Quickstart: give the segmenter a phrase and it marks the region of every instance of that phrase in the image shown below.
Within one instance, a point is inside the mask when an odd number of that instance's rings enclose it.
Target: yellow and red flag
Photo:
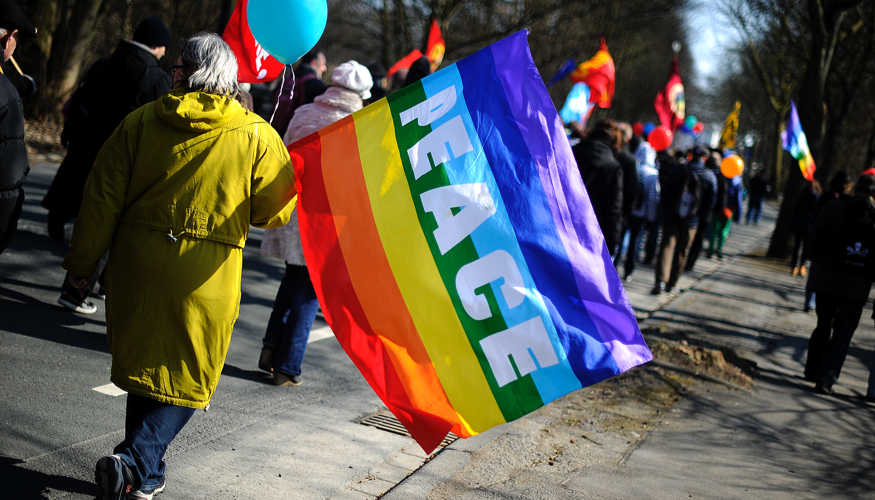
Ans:
[[[436,19],[432,19],[427,42],[426,55],[430,63],[431,71],[434,72],[440,67],[445,53],[445,42],[439,25]]]
[[[590,101],[602,108],[610,108],[614,93],[615,85],[615,69],[614,62],[608,51],[605,39],[602,38],[598,52],[590,59],[580,64],[577,68],[569,77],[573,83],[586,83],[590,89]]]

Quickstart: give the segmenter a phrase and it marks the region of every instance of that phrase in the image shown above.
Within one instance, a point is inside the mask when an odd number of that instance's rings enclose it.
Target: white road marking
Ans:
[[[125,391],[119,388],[112,383],[110,383],[105,385],[93,388],[93,390],[110,396],[116,397],[127,393]]]
[[[335,337],[329,326],[325,326],[311,331],[309,336],[308,343],[314,342],[328,338]]]
[[[325,326],[311,331],[309,336],[308,343],[310,343],[329,338],[335,337],[329,326]],[[127,393],[110,382],[109,384],[93,388],[94,391],[111,396],[116,397]]]

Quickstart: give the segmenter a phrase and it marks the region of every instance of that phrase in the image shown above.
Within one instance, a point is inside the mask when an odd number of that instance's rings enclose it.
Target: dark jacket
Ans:
[[[762,199],[770,190],[767,179],[761,175],[758,175],[750,180],[749,191],[750,198],[756,200]]]
[[[622,215],[627,218],[631,213],[637,200],[638,192],[638,172],[635,157],[624,148],[616,157],[621,167],[623,174],[623,194]]]
[[[818,214],[809,232],[808,240],[809,252],[817,264],[813,268],[811,279],[811,289],[816,292],[822,292],[832,294],[859,303],[865,303],[868,297],[873,280],[868,274],[859,272],[849,272],[837,266],[829,250],[830,241],[836,238],[835,233],[845,219],[850,207],[856,206],[875,211],[875,204],[867,195],[844,195],[827,204]]]
[[[667,178],[663,188],[661,200],[662,200],[666,223],[683,225],[689,228],[695,228],[708,223],[715,204],[717,189],[717,180],[712,170],[704,169],[704,164],[699,160],[693,160],[684,165],[680,165],[674,168]],[[688,180],[688,176],[695,176],[698,180],[701,187],[700,192],[699,204],[697,212],[681,219],[677,215],[676,208]]]
[[[279,105],[271,123],[280,136],[283,138],[296,109],[306,104],[312,104],[316,98],[324,93],[327,88],[326,84],[318,77],[315,69],[306,64],[302,64],[294,70],[294,76],[290,74],[286,76],[282,86],[278,88],[273,101],[275,106],[279,98]],[[294,80],[294,88],[291,87]]]
[[[613,253],[619,241],[622,222],[623,190],[623,175],[621,167],[609,146],[603,140],[584,139],[573,147],[573,152],[594,211],[604,236],[609,251]]]
[[[61,141],[68,147],[67,153],[48,192],[42,202],[43,206],[67,220],[76,216],[81,202],[84,185],[98,152],[115,129],[129,113],[156,99],[171,89],[172,82],[170,76],[158,67],[158,60],[152,53],[137,45],[123,41],[109,58],[100,59],[88,71],[82,83],[71,98]]]
[[[24,196],[22,185],[29,171],[29,165],[24,136],[25,135],[23,109],[20,97],[13,85],[5,75],[0,75],[0,254],[6,248],[16,228],[21,212]]]
[[[819,196],[817,192],[812,189],[806,189],[798,199],[794,209],[793,222],[793,229],[799,231],[808,231],[815,217],[817,211]]]

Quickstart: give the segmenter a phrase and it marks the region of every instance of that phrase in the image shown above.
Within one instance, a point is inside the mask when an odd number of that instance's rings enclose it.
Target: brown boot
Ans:
[[[302,379],[300,375],[288,375],[278,372],[274,372],[273,380],[273,384],[277,386],[296,386],[301,385]]]
[[[805,277],[807,276],[807,269],[805,265],[803,265],[799,268],[799,272],[800,276]]]
[[[275,351],[267,347],[264,347],[261,352],[258,364],[259,369],[268,372],[272,372],[272,365],[275,353]]]
[[[791,275],[795,277],[796,276],[799,274],[800,270],[800,268],[798,267],[794,267],[791,272]]]

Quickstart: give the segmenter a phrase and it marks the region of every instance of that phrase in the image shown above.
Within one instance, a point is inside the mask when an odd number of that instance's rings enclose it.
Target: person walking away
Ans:
[[[158,66],[159,59],[163,56],[170,41],[170,33],[162,21],[156,17],[147,17],[139,23],[132,40],[120,42],[111,57],[98,60],[87,72],[82,83],[72,96],[68,106],[67,118],[61,138],[67,149],[67,153],[41,205],[48,209],[48,233],[53,240],[61,242],[65,236],[64,225],[79,214],[85,184],[99,151],[115,129],[129,113],[155,100],[171,88],[171,77]],[[92,314],[97,310],[96,305],[71,287],[65,276],[58,304],[79,313]],[[101,275],[100,286],[104,287],[104,279]]]
[[[710,193],[711,200],[703,200],[707,205],[712,205],[711,209],[704,212],[700,211],[698,229],[693,239],[684,269],[685,272],[691,272],[702,250],[704,239],[710,236],[712,222],[718,213],[722,214],[725,208],[728,188],[725,178],[720,171],[720,161],[718,153],[713,153],[706,149],[702,148],[703,152],[706,156],[705,165],[705,172],[713,181],[713,189]],[[693,153],[689,153],[690,159]]]
[[[656,226],[660,195],[659,172],[656,168],[656,152],[648,142],[641,142],[635,154],[641,191],[629,217],[629,226],[630,230],[629,245],[624,265],[624,278],[627,282],[632,279],[641,243],[645,229],[650,234],[658,230]]]
[[[761,218],[762,210],[762,204],[765,196],[771,189],[763,172],[759,171],[750,181],[748,193],[748,211],[746,217],[745,223],[750,224],[752,219],[755,226]]]
[[[825,206],[842,195],[850,192],[853,186],[853,180],[850,176],[847,171],[842,170],[835,173],[827,186],[827,190],[821,194],[817,201],[813,220],[816,220],[817,216]],[[805,289],[805,303],[803,307],[803,312],[809,312],[816,308],[816,294],[812,288],[812,275],[817,264],[815,259],[811,258],[810,253],[806,249],[808,259],[810,263]]]
[[[792,276],[800,275],[804,278],[807,274],[805,263],[805,242],[817,209],[817,204],[821,190],[818,182],[816,180],[810,183],[799,197],[795,206],[793,218],[794,246],[791,256],[791,272]]]
[[[615,157],[622,147],[621,136],[616,124],[608,119],[598,123],[572,150],[598,222],[603,234],[608,250],[612,257],[616,255],[622,222],[623,186],[623,175],[622,168]]]
[[[623,174],[623,191],[622,222],[619,240],[619,247],[615,261],[615,265],[619,265],[619,260],[626,252],[626,245],[631,245],[633,240],[625,240],[629,227],[629,218],[639,196],[644,196],[638,191],[644,187],[640,184],[634,149],[630,150],[630,142],[633,137],[632,127],[627,123],[618,123],[617,126],[620,132],[622,141],[621,150],[616,156],[617,160],[620,164]]]
[[[817,263],[812,273],[812,288],[817,294],[816,308],[817,324],[809,339],[804,375],[807,380],[815,381],[815,391],[825,394],[833,394],[833,385],[837,382],[853,334],[858,324],[875,275],[875,176],[865,175],[858,179],[853,189],[854,194],[843,195],[823,208],[817,217],[810,231],[809,240],[812,257]]]
[[[309,334],[319,308],[318,302],[303,254],[296,212],[294,212],[289,223],[282,227],[265,231],[262,241],[261,254],[281,259],[286,262],[286,271],[279,288],[263,341],[263,346],[258,365],[260,369],[273,373],[273,381],[276,386],[301,385],[302,363],[308,342]],[[290,123],[284,137],[284,143],[288,145],[341,119],[362,108],[364,99],[368,99],[373,82],[371,75],[367,68],[355,61],[349,61],[338,66],[332,73],[332,85],[311,104],[305,105],[298,109]]]
[[[274,107],[271,111],[274,116],[271,124],[281,137],[284,134],[297,109],[304,105],[313,103],[316,97],[324,93],[327,87],[321,78],[327,67],[326,57],[320,49],[314,48],[302,57],[297,68],[285,78],[273,99]]]
[[[725,180],[727,187],[726,205],[721,213],[715,210],[715,214],[712,223],[707,256],[710,260],[715,253],[718,259],[723,259],[723,247],[729,236],[733,219],[736,223],[740,220],[743,203],[743,188],[741,175]],[[724,177],[721,173],[714,173],[719,180]]]
[[[22,211],[24,196],[23,184],[30,170],[27,151],[24,139],[25,135],[23,107],[19,94],[6,75],[6,63],[12,56],[21,38],[35,38],[36,31],[19,6],[11,0],[0,0],[0,42],[3,52],[3,59],[0,65],[0,255],[7,248],[16,230]]]
[[[691,150],[690,161],[686,164],[675,167],[663,186],[662,193],[662,204],[665,216],[662,239],[658,256],[655,277],[656,282],[650,293],[656,295],[673,290],[681,277],[692,241],[699,226],[699,210],[712,210],[716,189],[716,179],[705,170],[703,161],[708,155],[703,149],[697,147]]]
[[[174,90],[129,114],[101,148],[86,186],[81,211],[75,222],[71,249],[63,263],[73,287],[85,293],[100,258],[109,251],[107,270],[107,340],[112,357],[111,382],[128,393],[124,440],[97,462],[95,476],[100,489],[99,499],[149,499],[166,487],[164,456],[168,446],[198,408],[207,408],[215,392],[228,350],[232,329],[239,313],[243,249],[250,225],[262,228],[280,227],[288,221],[297,199],[294,174],[288,153],[276,131],[255,113],[248,112],[238,103],[237,60],[232,50],[218,35],[203,32],[184,41],[174,71]]]

